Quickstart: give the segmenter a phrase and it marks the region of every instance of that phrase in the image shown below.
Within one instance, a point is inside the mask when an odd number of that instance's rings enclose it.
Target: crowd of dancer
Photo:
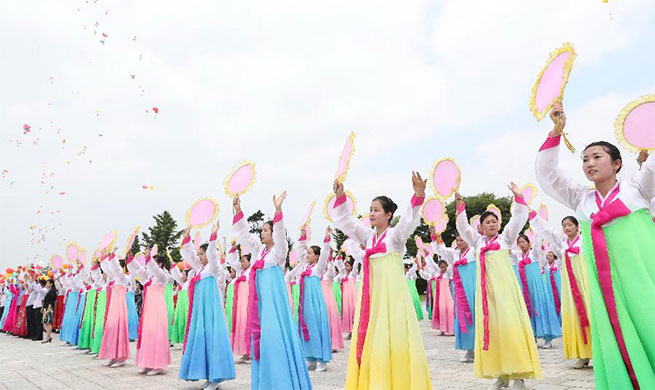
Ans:
[[[583,172],[593,185],[575,183],[558,165],[559,140],[567,120],[561,105],[557,103],[550,114],[555,126],[536,156],[536,176],[543,191],[577,213],[567,217],[556,228],[529,208],[515,183],[508,186],[514,198],[511,217],[502,230],[499,216],[490,210],[481,215],[477,229],[470,225],[463,196],[456,194],[456,237],[451,248],[432,230],[430,244],[419,248],[416,258],[404,259],[406,242],[420,223],[420,209],[425,197],[426,180],[412,172],[413,197],[395,225],[390,224],[398,206],[389,198],[381,195],[371,201],[368,227],[348,212],[343,182],[335,181],[334,226],[349,237],[337,249],[330,227],[317,245],[311,245],[306,226],[301,228],[294,249],[301,256],[292,268],[287,263],[289,249],[282,208],[287,192],[273,198],[274,219],[265,223],[260,234],[252,234],[238,197],[234,199],[232,229],[235,240],[224,251],[217,241],[218,223],[214,225],[208,243],[194,246],[189,228],[184,231],[180,251],[184,262],[170,264],[165,255],[145,252],[145,265],[128,254],[124,260],[108,249],[87,265],[76,263],[51,278],[39,277],[39,270],[29,266],[2,284],[1,331],[34,340],[52,341],[52,331],[58,331],[60,341],[87,351],[111,367],[122,367],[131,356],[130,341],[136,342],[135,364],[141,374],[156,375],[165,371],[171,362],[171,347],[179,343],[183,352],[178,377],[188,381],[204,381],[202,388],[217,389],[220,382],[235,379],[235,364],[250,364],[252,389],[311,389],[309,370],[326,371],[335,352],[344,349],[344,340],[350,340],[345,389],[430,389],[432,385],[419,322],[427,319],[436,335],[453,336],[462,362],[471,362],[475,376],[494,380],[490,388],[526,389],[524,380],[543,377],[538,348],[552,348],[552,340],[562,338],[564,358],[576,360],[571,367],[582,370],[592,361],[597,389],[655,388],[655,265],[655,225],[648,209],[655,194],[655,162],[641,154],[642,167],[636,176],[621,181],[616,177],[623,164],[619,149],[604,141],[589,144],[582,153]],[[428,282],[424,307],[415,282],[419,276]],[[523,232],[527,222],[534,233],[533,241]]]

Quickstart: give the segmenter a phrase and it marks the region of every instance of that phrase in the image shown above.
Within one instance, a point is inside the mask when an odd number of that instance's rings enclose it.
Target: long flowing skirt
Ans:
[[[333,283],[329,281],[322,281],[321,285],[328,313],[330,329],[332,349],[336,350],[340,350],[344,348],[344,344],[343,335],[341,327],[341,320],[336,299],[333,292]]]
[[[60,340],[66,342],[70,344],[72,339],[72,329],[79,300],[80,292],[72,291],[68,293],[62,325],[60,335]]]
[[[406,283],[408,287],[414,306],[416,314],[418,320],[422,320],[424,317],[423,309],[422,308],[419,295],[416,286],[416,280],[406,279]]]
[[[316,276],[304,278],[303,295],[303,317],[310,337],[306,340],[301,327],[300,316],[297,328],[306,358],[310,361],[330,362],[332,358],[332,345],[330,327],[330,320],[320,279]]]
[[[77,345],[79,340],[80,328],[81,328],[82,318],[86,302],[87,295],[85,290],[80,293],[79,303],[78,302],[73,321],[71,325],[70,342],[73,345]]]
[[[342,298],[341,283],[337,281],[333,281],[331,285],[332,291],[337,305],[339,316],[340,319],[342,312]]]
[[[228,333],[231,334],[232,332],[232,316],[234,296],[234,283],[229,283],[226,289],[225,310],[225,314],[228,326]]]
[[[193,301],[186,343],[180,366],[179,379],[194,380],[206,379],[211,382],[220,382],[232,379],[236,377],[233,356],[227,331],[227,324],[222,306],[218,298],[219,294],[216,279],[212,276],[208,276],[195,283],[193,291]]]
[[[447,335],[454,335],[453,323],[454,321],[454,308],[453,299],[450,286],[451,279],[443,279],[436,281],[438,282],[437,287],[439,289],[438,300],[435,298],[435,304],[433,308],[432,328],[440,331]],[[438,309],[438,315],[435,314]]]
[[[493,379],[501,377],[505,380],[538,378],[542,377],[542,369],[529,316],[518,281],[513,271],[508,250],[500,250],[486,253],[486,283],[488,307],[489,333],[489,346],[487,351],[483,351],[484,341],[484,318],[482,306],[481,279],[480,266],[476,271],[475,316],[475,347],[474,374],[478,377]]]
[[[106,306],[107,300],[107,291],[104,289],[97,293],[95,313],[94,325],[91,336],[92,340],[91,345],[91,351],[94,355],[99,353],[102,342],[104,325],[105,321]]]
[[[291,286],[293,302],[293,317],[296,322],[298,321],[298,309],[299,305],[300,289],[299,283],[296,283]]]
[[[531,323],[535,337],[550,340],[561,337],[561,325],[557,313],[553,297],[547,294],[544,285],[543,279],[538,262],[533,262],[525,266],[525,270],[529,294],[531,300],[532,312],[530,316]],[[523,289],[517,264],[513,266],[519,286]]]
[[[83,314],[79,336],[78,343],[78,349],[91,349],[91,336],[94,326],[96,298],[96,289],[92,289],[86,292],[86,299],[84,307]]]
[[[6,303],[2,314],[2,318],[0,320],[0,329],[4,331],[4,326],[9,315],[11,306],[13,303],[14,299],[14,295],[10,293],[7,299],[6,298]]]
[[[128,291],[126,294],[126,301],[128,312],[128,319],[129,337],[131,341],[137,340],[138,335],[139,317],[137,313],[135,301],[135,295],[133,291]]]
[[[165,369],[171,362],[169,343],[168,326],[168,317],[167,306],[165,298],[165,286],[161,285],[151,284],[147,289],[143,306],[141,321],[141,331],[136,351],[135,364],[139,367],[153,369]]]
[[[465,265],[459,266],[458,270],[465,294],[465,298],[471,311],[471,323],[468,322],[466,318],[461,319],[465,325],[464,330],[461,328],[459,315],[457,311],[457,303],[458,299],[454,281],[452,282],[453,296],[456,298],[454,303],[455,317],[454,321],[455,341],[455,348],[463,350],[473,350],[475,341],[475,298],[476,282],[475,284],[477,262],[470,262]]]
[[[544,284],[544,288],[547,296],[553,299],[553,304],[555,309],[555,313],[559,322],[560,328],[561,329],[561,274],[559,270],[554,271],[552,275],[554,279],[555,283],[555,291],[553,291],[553,284],[552,284],[550,271],[546,270],[542,275],[542,280]],[[557,312],[557,301],[560,301],[560,313]],[[554,299],[557,295],[557,300]]]
[[[173,284],[166,284],[165,291],[165,301],[167,310],[168,320],[167,324],[168,328],[168,332],[169,338],[172,334],[172,326],[174,318],[174,309],[173,288]]]
[[[592,359],[592,338],[590,326],[585,327],[586,343],[580,323],[580,319],[572,293],[570,279],[565,263],[562,267],[562,291],[561,309],[563,341],[563,352],[566,359]],[[584,253],[570,257],[571,265],[574,277],[582,298],[583,305],[588,318],[591,319],[589,293],[589,284]]]
[[[357,360],[357,349],[358,327],[361,304],[361,289],[358,301],[349,355],[345,389],[431,389],[432,387],[424,346],[412,299],[406,285],[403,264],[400,253],[395,252],[370,260],[370,314],[367,332],[363,347],[360,366]]]
[[[230,337],[232,349],[234,355],[245,355],[249,354],[246,344],[246,328],[248,308],[249,287],[247,282],[240,282],[235,289],[239,291],[235,291],[234,297],[232,317],[228,318],[228,322],[232,323],[232,332],[230,333]]]
[[[127,287],[114,284],[111,288],[109,301],[108,305],[101,346],[98,357],[101,359],[116,359],[121,360],[130,358],[128,318],[127,310],[126,297]]]
[[[348,334],[352,333],[357,303],[357,285],[355,280],[350,279],[342,283],[342,307],[341,328],[342,332]]]
[[[18,336],[28,336],[28,331],[27,322],[28,324],[27,315],[27,308],[26,304],[30,294],[24,294],[22,298],[19,306],[17,311],[16,320],[13,327],[10,331],[13,335]]]
[[[435,300],[436,294],[436,280],[431,280],[429,281],[428,282],[428,287],[430,290],[430,292],[426,292],[426,308],[428,312],[428,319],[432,319],[433,317],[433,309],[435,305],[434,298]],[[430,295],[430,299],[427,299],[429,293]]]
[[[10,311],[3,328],[3,331],[7,332],[11,332],[13,329],[17,320],[18,310],[21,304],[24,293],[20,292],[17,297],[17,298],[13,300],[10,306]]]
[[[65,308],[64,299],[64,295],[58,295],[57,298],[54,309],[52,326],[52,330],[55,331],[60,330],[63,319],[64,312]]]
[[[627,351],[641,389],[655,389],[655,306],[655,267],[652,262],[655,257],[655,225],[646,209],[641,209],[617,220],[614,224],[603,228],[610,260],[611,276],[619,323],[625,342]],[[590,317],[593,345],[593,363],[596,389],[620,389],[633,388],[614,335],[600,287],[590,232],[590,227],[586,222],[581,222],[583,234],[584,252],[586,256],[591,306]]]
[[[186,330],[188,317],[189,303],[188,289],[183,289],[178,292],[174,318],[173,329],[173,334],[171,337],[171,342],[174,344],[180,344],[184,343],[184,339],[186,334]]]
[[[279,266],[272,266],[261,270],[257,270],[256,279],[256,285],[258,296],[258,309],[261,327],[260,352],[260,359],[256,360],[253,355],[251,374],[251,389],[255,390],[274,389],[308,389],[312,388],[302,346],[298,332],[298,325],[293,319],[289,307],[283,272]]]

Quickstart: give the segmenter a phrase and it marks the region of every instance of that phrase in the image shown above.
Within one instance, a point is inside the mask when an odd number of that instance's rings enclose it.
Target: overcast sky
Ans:
[[[0,172],[0,269],[32,261],[46,261],[72,240],[91,252],[106,231],[117,229],[121,251],[134,226],[150,227],[153,215],[167,209],[181,224],[192,201],[209,195],[220,203],[221,236],[231,237],[231,204],[222,187],[225,177],[238,161],[251,160],[257,163],[257,182],[241,201],[247,215],[259,209],[271,216],[273,193],[289,190],[283,210],[292,237],[310,200],[318,201],[312,228],[317,233],[327,226],[322,214],[323,200],[330,192],[339,153],[350,130],[356,133],[356,151],[345,186],[356,195],[360,213],[365,213],[374,195],[387,194],[404,208],[412,193],[410,175],[413,168],[427,175],[435,160],[451,155],[463,169],[461,192],[467,196],[485,191],[508,196],[507,182],[534,183],[534,157],[551,126],[547,118],[538,124],[528,109],[530,90],[550,51],[569,40],[578,54],[565,95],[570,140],[580,149],[587,143],[601,139],[615,142],[612,122],[628,101],[655,90],[655,4],[652,0],[508,1],[231,1],[22,1],[0,3],[0,81]],[[583,182],[579,155],[561,151],[562,165]],[[535,203],[547,203],[556,221],[569,212],[541,193]],[[633,156],[624,151],[627,168],[622,177],[628,177],[636,170]],[[23,124],[32,126],[24,135]]]

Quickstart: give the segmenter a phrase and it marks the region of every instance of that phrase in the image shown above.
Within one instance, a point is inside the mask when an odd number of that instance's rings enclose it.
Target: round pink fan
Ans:
[[[625,148],[634,153],[637,153],[642,150],[655,150],[655,94],[653,95],[645,95],[627,104],[620,113],[615,122],[615,133],[618,140]]]
[[[536,196],[538,192],[537,187],[532,184],[528,184],[521,189],[521,194],[522,192],[525,202],[529,205],[530,205],[532,201]]]
[[[115,241],[116,241],[117,235],[115,231],[110,231],[103,236],[100,242],[98,249],[101,251],[105,249],[110,248],[114,245]]]
[[[349,168],[350,161],[353,155],[355,150],[354,145],[354,140],[355,136],[354,132],[351,132],[345,144],[339,159],[337,170],[335,174],[335,179],[342,183],[344,182]]]
[[[128,239],[127,244],[125,250],[125,255],[127,256],[131,249],[138,234],[139,234],[140,228],[141,227],[137,226]]]
[[[75,243],[69,243],[66,248],[66,256],[69,262],[74,262],[78,259],[79,255],[79,249]]]
[[[155,243],[151,249],[150,254],[151,258],[154,258],[158,253],[158,245],[156,244]]]
[[[547,207],[545,204],[541,204],[538,212],[541,218],[545,220],[546,221],[548,221],[549,216],[549,212]]]
[[[437,224],[440,220],[446,216],[446,209],[445,205],[441,199],[434,197],[428,197],[424,202],[422,208],[422,214],[423,218],[427,224],[433,226]]]
[[[146,255],[140,252],[135,255],[135,259],[140,265],[145,266],[146,262]]]
[[[532,244],[536,244],[536,241],[534,231],[530,228],[526,230],[525,230],[524,234],[526,235]]]
[[[225,190],[227,195],[231,197],[235,197],[244,193],[254,184],[255,178],[255,164],[252,162],[245,162],[236,167],[225,181]]]
[[[196,251],[199,251],[202,244],[201,237],[199,231],[196,231],[194,235],[194,240],[193,240]]]
[[[79,254],[78,259],[82,264],[86,264],[86,257],[87,255],[85,250],[80,250]]]
[[[57,270],[63,267],[64,262],[63,258],[59,255],[54,255],[50,257],[50,262],[53,269]]]
[[[470,218],[469,224],[475,229],[475,231],[479,233],[480,221],[480,215],[474,215],[474,216]]]
[[[209,224],[217,217],[219,209],[218,204],[215,200],[209,198],[206,198],[195,201],[187,212],[186,219],[188,226],[195,228],[201,228]]]
[[[324,207],[324,215],[327,220],[331,222],[334,222],[335,215],[334,206],[336,199],[336,197],[334,193],[327,197]],[[350,192],[346,192],[346,200],[345,204],[349,215],[355,215],[356,209],[356,201],[354,197]]]
[[[445,217],[441,219],[434,225],[435,227],[435,232],[437,233],[441,233],[445,231],[446,230],[449,219],[447,215],[445,215]]]
[[[565,86],[566,86],[576,55],[573,46],[569,43],[565,43],[562,47],[551,53],[548,62],[539,75],[537,80],[532,89],[532,94],[530,103],[530,107],[533,114],[538,120],[542,120],[552,107],[553,103],[562,101]]]
[[[292,249],[289,253],[289,263],[291,266],[295,266],[298,262],[299,260],[299,256],[296,250],[297,249]]]
[[[370,229],[371,228],[372,228],[371,222],[368,214],[366,214],[360,217],[360,223],[365,227]]]
[[[94,250],[93,258],[95,259],[99,259],[101,256],[102,255],[101,250],[96,250],[95,252]]]
[[[310,226],[306,226],[305,229],[308,242],[309,241],[311,240],[312,234],[312,230]]]
[[[449,197],[459,189],[461,178],[461,171],[453,159],[449,158],[445,158],[435,162],[432,172],[432,187],[436,195],[445,198]]]
[[[311,221],[312,214],[315,206],[316,201],[312,201],[310,205],[304,214],[302,222],[300,226],[301,228],[304,226],[308,225]]]

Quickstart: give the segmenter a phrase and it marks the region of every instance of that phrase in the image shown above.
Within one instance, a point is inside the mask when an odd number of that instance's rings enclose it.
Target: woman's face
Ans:
[[[250,262],[246,256],[241,256],[240,263],[243,270],[245,270],[249,268],[250,266]]]
[[[564,234],[568,236],[567,237],[571,238],[575,237],[578,233],[579,229],[575,224],[568,219],[567,219],[562,222],[562,227]]]
[[[498,232],[498,220],[496,216],[494,215],[490,215],[485,218],[481,223],[482,231],[485,236],[490,238],[495,236]]]
[[[318,260],[319,256],[314,252],[314,248],[309,247],[307,251],[307,262],[310,264],[316,264]]]
[[[619,160],[612,162],[611,156],[606,152],[602,146],[592,146],[585,150],[583,154],[583,170],[588,180],[589,180],[595,183],[607,181],[615,177],[617,171],[621,166],[621,161]]]
[[[49,290],[50,289],[52,288],[52,284],[50,280],[46,281],[46,286]]]
[[[547,260],[549,264],[553,264],[553,263],[555,260],[555,254],[554,256],[553,252],[549,252],[546,256]]]
[[[467,243],[463,240],[461,236],[457,235],[455,239],[456,241],[456,245],[459,250],[463,252],[464,251],[469,247]]]
[[[371,204],[369,214],[369,218],[372,226],[377,228],[378,227],[384,228],[389,224],[389,220],[393,214],[390,212],[385,212],[381,202],[378,200],[374,200]]]
[[[351,264],[348,262],[346,262],[344,266],[345,266],[346,271],[349,273],[351,272],[353,268]]]
[[[517,244],[520,250],[524,252],[526,252],[530,249],[530,245],[528,241],[526,241],[523,237],[519,237],[517,241]]]
[[[197,255],[200,260],[202,264],[202,265],[206,265],[208,262],[206,254],[206,252],[204,249],[200,248],[197,252]]]
[[[442,273],[445,273],[447,271],[448,265],[445,263],[441,263],[440,262],[439,267]]]
[[[270,225],[267,223],[263,226],[261,234],[261,239],[262,243],[266,245],[270,243],[272,243],[272,231]]]
[[[230,271],[230,275],[232,279],[236,278],[236,273],[235,269],[231,269]]]

